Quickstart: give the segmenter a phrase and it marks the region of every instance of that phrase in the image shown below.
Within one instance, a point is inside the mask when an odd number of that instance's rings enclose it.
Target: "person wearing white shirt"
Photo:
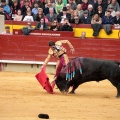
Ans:
[[[32,12],[28,11],[26,16],[24,17],[23,21],[32,22],[34,22],[33,16],[31,16],[31,13]]]

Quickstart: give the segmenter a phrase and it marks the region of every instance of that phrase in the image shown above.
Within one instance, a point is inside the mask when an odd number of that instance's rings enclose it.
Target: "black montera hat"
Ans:
[[[67,11],[67,8],[65,7],[63,7],[63,11]]]
[[[55,42],[51,41],[49,42],[49,46],[51,46],[55,45]]]

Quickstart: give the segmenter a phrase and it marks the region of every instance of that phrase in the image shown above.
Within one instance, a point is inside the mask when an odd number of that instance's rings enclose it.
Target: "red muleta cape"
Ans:
[[[41,71],[37,74],[34,76],[36,77],[38,81],[41,85],[43,88],[44,89],[51,94],[53,94],[53,90],[49,81],[49,79],[45,72],[46,70],[46,66],[44,66]]]

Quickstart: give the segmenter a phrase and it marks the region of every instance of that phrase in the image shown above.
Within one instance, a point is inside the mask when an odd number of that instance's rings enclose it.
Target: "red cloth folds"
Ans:
[[[53,94],[53,90],[49,81],[49,79],[45,72],[46,70],[46,66],[44,66],[41,71],[37,74],[34,76],[36,77],[38,81],[41,85],[43,88],[44,89],[51,94]]]

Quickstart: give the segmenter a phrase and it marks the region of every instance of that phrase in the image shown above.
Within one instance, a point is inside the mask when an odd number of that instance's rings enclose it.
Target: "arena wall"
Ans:
[[[24,72],[33,71],[39,71],[41,65],[47,56],[48,50],[48,42],[51,40],[57,41],[58,40],[64,40],[67,38],[65,37],[55,37],[37,36],[31,35],[27,36],[21,35],[0,35],[0,63],[3,64],[4,68],[4,70],[9,71],[26,71]],[[72,43],[75,48],[75,53],[73,54],[70,53],[69,48],[67,45],[63,45],[67,48],[68,54],[70,59],[76,57],[89,57],[98,58],[115,60],[119,60],[120,62],[120,40],[118,39],[98,39],[100,38],[94,39],[82,39],[82,40],[79,38],[68,38],[68,40]],[[49,72],[54,73],[55,69],[56,60],[53,58],[52,57],[51,62],[47,67],[47,72]],[[15,64],[17,64],[17,66],[22,66],[20,67],[16,67]],[[19,61],[19,65],[18,63]],[[12,63],[12,67],[11,65]]]

